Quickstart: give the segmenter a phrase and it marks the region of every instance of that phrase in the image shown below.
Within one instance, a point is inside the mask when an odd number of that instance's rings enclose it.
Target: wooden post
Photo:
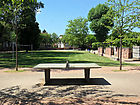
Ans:
[[[88,82],[89,81],[90,75],[90,68],[86,68],[84,70],[85,74],[85,78]]]
[[[50,69],[45,69],[45,84],[49,83],[50,79]]]

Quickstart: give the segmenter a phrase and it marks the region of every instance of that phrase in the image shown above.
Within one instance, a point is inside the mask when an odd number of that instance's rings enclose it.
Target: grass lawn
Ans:
[[[117,61],[110,60],[110,59],[105,57],[99,56],[95,54],[93,54],[83,51],[62,51],[48,50],[50,51],[45,50],[41,51],[34,51],[26,53],[24,52],[20,52],[18,53],[18,57],[19,67],[32,67],[40,63],[65,63],[67,59],[69,62],[78,63],[95,63],[101,66],[119,66],[119,62]],[[0,68],[14,68],[15,66],[15,59],[12,59],[12,53],[0,53]],[[128,64],[124,63],[123,65],[125,66],[129,65],[134,66],[138,66],[135,64]]]

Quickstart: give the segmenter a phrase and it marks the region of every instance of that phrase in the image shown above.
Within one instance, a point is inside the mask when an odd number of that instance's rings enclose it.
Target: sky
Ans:
[[[75,19],[79,17],[82,17],[87,18],[88,13],[91,8],[96,7],[99,3],[102,4],[108,0],[37,0],[40,1],[43,3],[44,3],[44,8],[40,10],[42,11],[39,13],[37,13],[37,22],[39,22],[39,26],[42,31],[45,29],[48,33],[52,33],[54,32],[58,35],[64,35],[67,24],[68,26],[68,21],[71,20]]]
[[[44,2],[44,9],[43,7],[40,11],[42,12],[37,13],[37,21],[42,32],[45,29],[48,33],[52,33],[54,32],[58,35],[64,35],[65,31],[66,27],[67,29],[68,21],[70,20],[77,19],[75,18],[82,17],[87,18],[88,13],[90,9],[94,7],[95,8],[98,4],[102,4],[108,1],[106,0],[38,0],[39,3],[41,1],[43,4]],[[138,31],[138,29],[135,30]],[[132,1],[134,0],[130,0]]]

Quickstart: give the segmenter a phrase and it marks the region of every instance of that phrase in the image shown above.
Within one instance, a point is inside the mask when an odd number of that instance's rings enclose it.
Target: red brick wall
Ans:
[[[109,47],[105,49],[105,54],[109,56],[114,55],[114,49],[110,47]]]
[[[123,48],[122,51],[122,57],[126,59],[132,58],[132,49],[130,48]]]
[[[127,59],[132,58],[132,49],[130,48],[122,48],[122,58]],[[119,55],[120,53],[120,48],[119,50]],[[118,53],[117,51],[117,55],[118,57]],[[118,52],[118,47],[117,50]]]
[[[100,47],[98,49],[98,54],[101,55],[102,55],[103,49],[104,48]]]
[[[132,58],[132,49],[130,48],[122,48],[122,58],[127,59]],[[110,47],[109,47],[105,49],[105,54],[109,56],[114,55],[115,57],[114,52],[114,48]],[[99,47],[101,48],[98,48],[98,54],[101,55],[102,53],[103,48]],[[118,51],[119,49],[119,53],[120,55],[120,49],[117,48],[116,58],[117,56],[118,58]],[[121,56],[119,56],[119,57],[120,57]]]

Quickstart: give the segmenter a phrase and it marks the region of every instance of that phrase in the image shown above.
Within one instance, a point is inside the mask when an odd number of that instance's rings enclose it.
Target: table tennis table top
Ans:
[[[74,69],[82,69],[85,68],[83,69],[88,68],[102,68],[100,66],[95,63],[68,63],[68,67],[66,63],[42,63],[44,64],[39,64],[34,67],[36,69],[67,69],[65,68]]]

